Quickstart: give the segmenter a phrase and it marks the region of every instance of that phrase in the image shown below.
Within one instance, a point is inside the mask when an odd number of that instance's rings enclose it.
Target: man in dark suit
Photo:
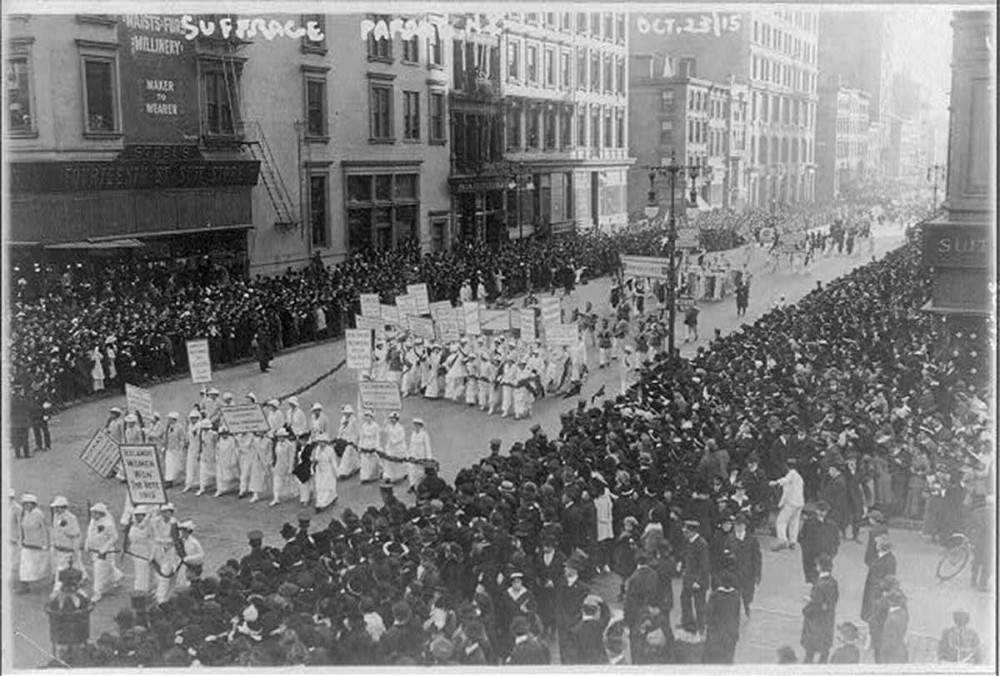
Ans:
[[[558,631],[558,637],[561,653],[567,650],[571,650],[571,629],[580,621],[583,602],[587,595],[587,590],[580,578],[580,572],[586,564],[582,556],[574,555],[569,558],[564,565],[564,579],[556,591],[556,624]]]
[[[682,566],[682,590],[680,598],[682,614],[681,627],[690,633],[701,632],[705,625],[705,601],[710,582],[711,572],[708,543],[700,534],[701,522],[692,518],[684,522],[683,532],[686,542]]]
[[[837,526],[842,538],[845,534],[846,528],[850,518],[850,507],[848,501],[848,495],[846,483],[842,470],[843,466],[838,464],[832,464],[827,468],[828,478],[821,492],[821,499],[829,505],[830,509],[829,517]]]
[[[518,616],[513,619],[511,626],[511,631],[514,636],[514,645],[506,663],[513,665],[548,665],[551,661],[550,653],[548,647],[531,633],[528,620],[522,616]]]
[[[727,572],[719,576],[718,587],[713,590],[707,609],[707,628],[703,651],[702,662],[706,664],[733,664],[735,650],[739,637],[739,623],[740,594],[736,587],[736,579],[731,573]]]
[[[401,658],[409,658],[416,660],[420,657],[424,641],[423,631],[413,623],[412,611],[409,604],[405,601],[399,601],[393,605],[392,610],[394,618],[394,624],[386,630],[380,641],[380,651],[390,665]]]
[[[802,663],[812,663],[814,657],[818,654],[820,663],[826,663],[832,646],[835,626],[836,606],[839,599],[839,589],[838,584],[831,574],[833,565],[829,556],[821,555],[817,560],[818,573],[812,587],[808,603],[803,609],[804,620],[801,643],[805,651]]]
[[[783,426],[778,435],[770,445],[764,459],[764,469],[769,479],[774,480],[782,476],[781,468],[786,467],[788,458],[792,451],[789,435],[789,427]]]
[[[851,452],[847,458],[843,474],[846,489],[848,510],[844,534],[846,540],[846,529],[850,526],[852,542],[860,542],[859,534],[864,512],[864,501],[857,463],[857,453]]]
[[[587,522],[586,507],[580,502],[582,493],[578,486],[572,486],[566,491],[561,522],[563,529],[562,551],[569,557],[577,548],[586,551],[589,543]]]
[[[659,577],[652,567],[650,554],[641,548],[636,554],[636,569],[625,582],[624,603],[623,609],[625,622],[632,632],[637,632],[644,606],[659,605],[661,582]],[[635,658],[635,649],[639,648],[636,644],[633,648],[633,658]]]
[[[733,533],[729,537],[727,548],[733,555],[736,565],[736,581],[742,600],[746,616],[751,617],[750,606],[754,598],[756,586],[760,583],[762,575],[762,559],[760,545],[755,535],[748,531],[748,521],[745,515],[740,514],[736,516]]]
[[[840,538],[839,529],[836,524],[828,520],[829,506],[826,502],[821,501],[815,505],[815,512],[813,516],[807,515],[799,534],[799,543],[801,547],[803,571],[807,583],[812,584],[817,577],[816,562],[819,556],[825,554],[833,561],[838,551]]]
[[[863,591],[863,598],[860,616],[863,621],[869,622],[872,618],[875,602],[881,594],[883,581],[887,575],[896,575],[897,563],[892,550],[892,543],[884,537],[880,537],[876,543],[876,549],[877,555],[875,559],[868,563],[868,571]]]
[[[541,551],[535,559],[534,578],[537,588],[538,610],[540,619],[543,625],[545,634],[554,635],[556,627],[556,600],[557,590],[564,581],[564,566],[566,558],[556,547],[556,540],[554,536],[547,534],[542,539]]]
[[[604,646],[603,637],[605,625],[601,618],[601,597],[590,595],[585,598],[582,607],[582,619],[571,630],[571,645],[573,649],[568,654],[560,656],[562,664],[608,664],[608,659]]]

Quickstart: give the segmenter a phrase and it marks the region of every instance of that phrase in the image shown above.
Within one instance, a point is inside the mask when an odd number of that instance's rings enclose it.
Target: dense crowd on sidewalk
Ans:
[[[691,360],[660,354],[626,395],[580,404],[561,416],[561,429],[550,438],[540,427],[502,454],[499,443],[448,485],[430,469],[416,488],[417,505],[409,509],[384,485],[381,504],[357,514],[348,509],[316,531],[307,512],[281,529],[282,546],[263,546],[276,535],[250,532],[250,553],[215,570],[194,574],[142,618],[123,611],[117,635],[109,632],[71,658],[82,665],[465,664],[550,664],[555,648],[562,664],[733,662],[744,613],[750,618],[755,589],[765,575],[756,534],[776,511],[778,548],[801,550],[803,574],[812,591],[803,612],[802,646],[806,661],[858,661],[862,652],[854,619],[867,624],[876,662],[907,662],[907,561],[896,562],[879,513],[925,511],[932,536],[966,532],[973,544],[972,584],[983,589],[992,573],[993,445],[987,402],[992,400],[986,329],[959,330],[920,310],[929,290],[918,246],[913,242],[811,293],[796,305],[775,308],[755,323],[714,341]],[[838,607],[837,558],[841,539],[855,539],[870,522],[863,607]],[[970,631],[956,614],[956,626],[945,629],[941,659],[972,654]],[[620,581],[620,616],[595,591],[608,581]],[[68,584],[52,603],[79,603],[76,573],[62,573]],[[175,523],[171,512],[154,516],[190,539],[194,523]]]
[[[304,269],[248,279],[197,258],[178,262],[152,261],[102,262],[89,268],[70,264],[60,273],[47,267],[24,265],[11,272],[10,390],[14,396],[13,417],[17,423],[41,416],[44,402],[56,407],[126,382],[140,385],[187,370],[186,339],[208,338],[213,364],[223,365],[262,350],[269,353],[339,333],[358,310],[360,293],[378,292],[388,304],[411,283],[427,282],[432,299],[458,299],[463,285],[469,284],[474,298],[491,300],[554,287],[571,287],[578,281],[618,272],[619,254],[657,255],[662,252],[667,227],[662,222],[653,227],[631,228],[613,234],[589,232],[562,238],[512,242],[492,251],[481,243],[462,243],[449,252],[421,254],[415,244],[390,251],[360,251],[337,265],[323,266],[318,260]],[[711,250],[735,246],[754,237],[766,225],[777,224],[779,231],[803,229],[830,219],[841,204],[782,207],[775,218],[759,210],[701,215],[704,246]],[[854,208],[867,209],[880,192]]]

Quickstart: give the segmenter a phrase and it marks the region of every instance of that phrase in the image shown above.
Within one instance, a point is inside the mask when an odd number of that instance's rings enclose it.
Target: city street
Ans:
[[[108,406],[125,403],[123,397],[86,403],[60,413],[52,425],[53,451],[12,463],[12,486],[19,492],[34,490],[46,506],[54,495],[66,495],[81,516],[90,502],[105,501],[116,516],[121,512],[126,487],[114,480],[101,480],[76,457],[95,429],[103,424]],[[536,403],[531,420],[513,422],[448,402],[406,398],[401,416],[404,425],[416,415],[424,418],[445,479],[487,452],[489,438],[498,437],[507,446],[528,436],[528,427],[537,421],[550,436],[558,433],[558,414],[576,404],[577,399],[546,398]],[[941,551],[912,531],[893,535],[903,588],[910,598],[910,637],[912,658],[931,659],[936,638],[950,622],[950,612],[961,607],[972,613],[972,625],[983,637],[991,633],[990,595],[971,591],[965,574],[947,583],[950,606],[940,606],[941,591],[933,572]],[[752,620],[744,622],[736,661],[755,663],[773,662],[775,648],[785,644],[798,646],[803,595],[807,593],[797,552],[770,553],[770,538],[761,537],[765,552],[764,579],[758,594],[758,608]],[[181,519],[192,518],[198,526],[196,534],[206,549],[206,572],[214,572],[221,563],[246,551],[245,532],[256,527],[264,531],[266,545],[280,542],[277,533],[283,522],[294,522],[300,507],[293,498],[278,508],[268,508],[266,500],[252,505],[231,495],[218,499],[174,492],[170,493]],[[240,401],[250,391],[261,401],[294,393],[343,362],[344,343],[336,340],[278,356],[270,373],[261,374],[253,363],[214,373],[214,383],[221,391],[232,391]],[[767,311],[782,294],[790,304],[815,287],[817,280],[826,283],[862,262],[861,257],[823,257],[807,272],[767,272],[760,252],[755,252],[748,322]],[[841,582],[841,602],[838,620],[857,619],[865,571],[861,556],[864,546],[845,542],[833,573]],[[355,374],[343,367],[299,394],[304,409],[318,400],[335,426],[342,403],[356,404]],[[14,629],[46,649],[49,645],[46,615],[41,610],[42,594],[12,596]],[[717,327],[725,333],[739,326],[732,298],[718,303],[702,303],[699,344],[679,344],[687,356],[706,343]],[[197,389],[186,378],[152,388],[154,408],[164,415],[177,410],[183,419],[196,397]],[[317,529],[347,506],[359,511],[379,498],[377,485],[361,486],[356,478],[339,485],[339,502],[313,524]],[[590,300],[599,313],[607,313],[610,282],[606,277],[580,287],[562,304],[568,311]],[[128,601],[125,588],[101,603],[91,619],[91,635],[95,638],[112,624],[113,615]],[[611,395],[620,387],[617,363],[609,369],[592,371],[582,394],[588,398],[604,384]],[[27,667],[42,665],[47,659],[23,637],[15,639],[14,666]],[[879,233],[876,240],[876,256],[902,243],[899,231]],[[617,605],[618,578],[600,580],[600,591],[612,605]],[[590,349],[590,364],[596,364],[596,350]]]

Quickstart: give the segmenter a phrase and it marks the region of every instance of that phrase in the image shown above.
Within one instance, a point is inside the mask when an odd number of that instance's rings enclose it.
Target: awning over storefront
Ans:
[[[100,241],[86,241],[55,244],[46,246],[46,249],[59,250],[74,249],[72,250],[89,249],[100,249],[104,250],[111,249],[142,248],[144,244],[138,240],[129,238],[127,239],[116,239]]]

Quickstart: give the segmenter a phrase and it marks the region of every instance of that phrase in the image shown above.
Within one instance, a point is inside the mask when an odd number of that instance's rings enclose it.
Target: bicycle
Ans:
[[[952,579],[963,571],[974,553],[971,541],[963,533],[955,533],[948,538],[946,545],[948,549],[937,566],[936,573],[938,578],[942,582]]]

